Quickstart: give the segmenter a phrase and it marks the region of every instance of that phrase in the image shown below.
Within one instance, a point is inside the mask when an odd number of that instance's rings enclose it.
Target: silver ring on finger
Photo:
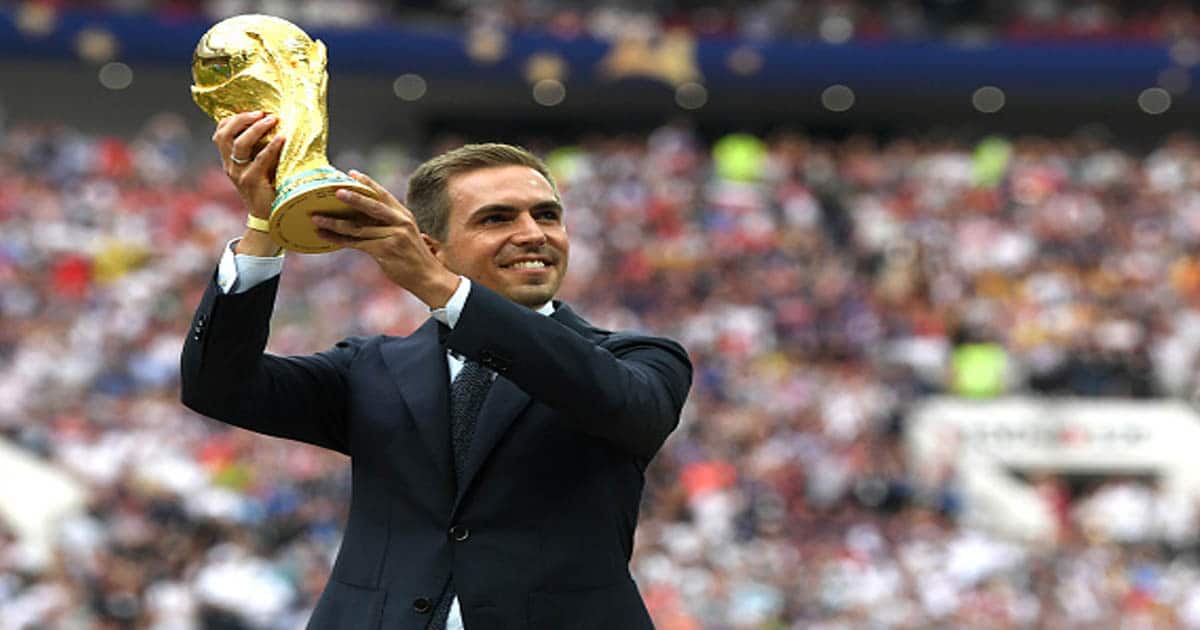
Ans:
[[[251,162],[251,158],[239,158],[236,156],[231,154],[230,159],[234,164],[239,165],[245,165]]]

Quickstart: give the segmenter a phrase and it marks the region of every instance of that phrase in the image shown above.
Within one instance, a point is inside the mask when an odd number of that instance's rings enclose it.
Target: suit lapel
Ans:
[[[555,302],[556,308],[554,312],[550,317],[555,320],[573,330],[582,336],[591,340],[594,340],[598,337],[596,329],[572,310],[567,304],[560,302]]]
[[[399,386],[420,435],[437,468],[439,474],[448,478],[453,475],[449,440],[448,415],[448,380],[445,350],[439,341],[439,324],[431,318],[410,336],[383,344],[381,352],[390,373],[391,380]]]

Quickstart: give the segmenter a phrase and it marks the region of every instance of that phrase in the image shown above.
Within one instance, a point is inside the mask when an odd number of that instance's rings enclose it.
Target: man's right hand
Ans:
[[[263,137],[275,126],[278,120],[275,115],[262,112],[246,112],[227,117],[219,121],[212,139],[219,152],[224,170],[241,197],[249,214],[265,220],[269,218],[271,207],[275,199],[274,175],[285,140],[282,134],[276,134],[266,146],[255,153],[255,148]],[[237,252],[263,256],[272,255],[278,251],[277,245],[263,232],[247,230],[243,239],[238,245]]]

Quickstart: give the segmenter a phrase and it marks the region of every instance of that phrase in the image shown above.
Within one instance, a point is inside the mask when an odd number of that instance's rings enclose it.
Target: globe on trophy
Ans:
[[[331,166],[326,156],[328,125],[326,106],[326,48],[320,40],[313,41],[301,28],[284,19],[263,15],[240,15],[220,21],[204,34],[195,49],[192,65],[194,102],[216,121],[240,112],[261,111],[277,114],[279,123],[260,143],[260,150],[277,132],[286,136],[274,178],[276,194],[269,219],[269,234],[282,248],[303,253],[322,253],[340,248],[320,238],[311,222],[311,214],[346,216],[358,213],[335,197],[337,189],[348,188],[374,198],[374,191]]]

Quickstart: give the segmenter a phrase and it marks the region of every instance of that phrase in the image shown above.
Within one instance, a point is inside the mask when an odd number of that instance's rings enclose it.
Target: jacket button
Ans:
[[[432,609],[432,602],[427,598],[421,597],[413,600],[413,608],[415,612],[422,614],[429,613]]]
[[[454,541],[461,542],[466,541],[470,535],[470,531],[467,527],[460,525],[456,525],[451,528],[449,533]]]
[[[194,340],[198,341],[202,339],[202,332],[198,330],[197,329],[192,336]]]
[[[204,328],[207,323],[207,318],[203,315],[198,315],[196,322],[196,328]]]

